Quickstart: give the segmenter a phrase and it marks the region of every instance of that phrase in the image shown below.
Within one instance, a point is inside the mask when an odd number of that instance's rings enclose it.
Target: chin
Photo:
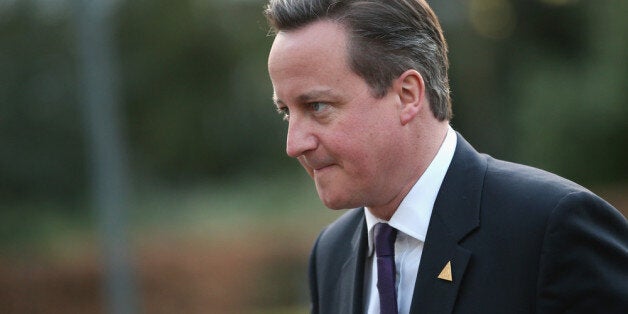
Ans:
[[[353,206],[353,204],[345,199],[341,199],[333,198],[328,197],[319,193],[319,197],[320,199],[327,208],[334,210],[340,210],[354,208],[359,207],[361,206]]]
[[[331,204],[324,203],[327,208],[333,210],[344,210],[349,208],[351,207],[343,206],[335,206]]]

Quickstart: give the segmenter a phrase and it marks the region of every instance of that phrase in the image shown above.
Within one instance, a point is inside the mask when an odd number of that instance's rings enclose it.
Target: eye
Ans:
[[[289,108],[287,107],[279,107],[276,109],[278,114],[282,115],[283,120],[287,121],[289,117]]]
[[[314,102],[309,104],[313,111],[318,112],[319,112],[325,109],[328,105],[328,104],[320,102]]]

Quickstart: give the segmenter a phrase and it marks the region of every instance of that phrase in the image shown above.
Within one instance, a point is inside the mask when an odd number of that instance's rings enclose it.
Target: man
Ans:
[[[297,159],[314,180],[320,199],[331,209],[353,208],[321,233],[313,249],[310,262],[311,312],[321,313],[628,313],[628,224],[616,209],[584,188],[550,173],[524,166],[500,161],[478,153],[450,127],[451,109],[447,72],[447,47],[437,18],[424,0],[270,0],[265,13],[276,34],[268,63],[277,108],[288,122],[287,154]]]

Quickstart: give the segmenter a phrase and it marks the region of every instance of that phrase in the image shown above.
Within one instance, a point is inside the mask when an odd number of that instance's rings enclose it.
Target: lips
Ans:
[[[317,172],[321,171],[327,168],[332,166],[334,164],[330,164],[330,165],[323,166],[318,168],[314,168],[314,171]]]
[[[333,165],[334,165],[334,163],[330,161],[326,160],[319,160],[304,158],[302,158],[302,163],[306,166],[314,171],[320,171],[325,169]]]

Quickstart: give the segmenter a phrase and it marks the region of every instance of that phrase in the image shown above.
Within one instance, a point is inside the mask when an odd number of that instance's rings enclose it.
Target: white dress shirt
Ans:
[[[377,271],[376,260],[374,252],[374,244],[373,226],[379,222],[385,222],[398,230],[395,247],[396,283],[398,309],[400,314],[409,313],[421,256],[433,207],[439,190],[453,157],[457,141],[456,134],[450,126],[447,134],[437,154],[428,167],[403,200],[389,221],[385,221],[376,217],[365,207],[365,212],[368,234],[368,248],[365,272],[364,290],[365,302],[365,313],[372,314],[379,314],[379,297],[376,285]]]

